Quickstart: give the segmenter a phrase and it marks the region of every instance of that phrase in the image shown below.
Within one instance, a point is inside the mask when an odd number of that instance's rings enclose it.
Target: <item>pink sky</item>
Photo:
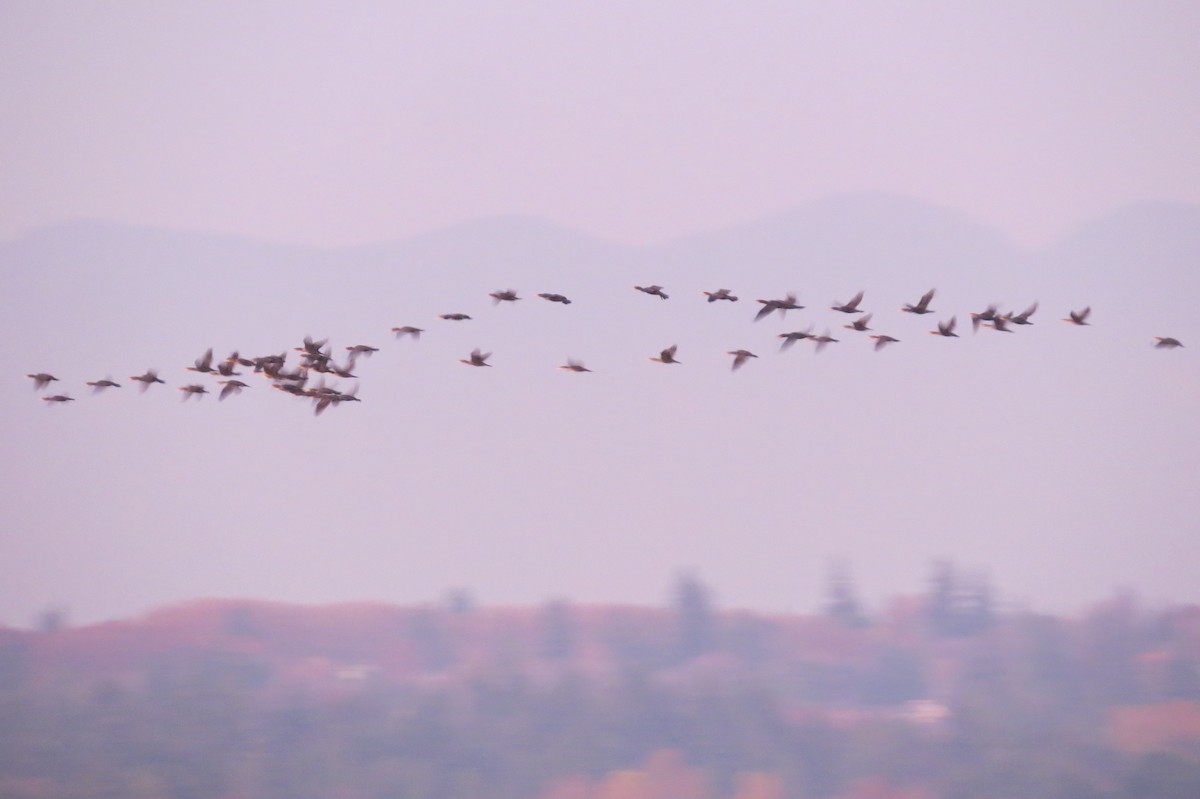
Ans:
[[[468,3],[163,2],[81,3],[36,1],[0,5],[0,238],[77,215],[330,245],[388,240],[493,212],[534,214],[618,241],[650,242],[759,217],[830,193],[864,190],[903,194],[957,209],[1028,244],[1044,243],[1090,217],[1140,199],[1200,201],[1199,5],[1186,2],[839,3],[761,2]]]

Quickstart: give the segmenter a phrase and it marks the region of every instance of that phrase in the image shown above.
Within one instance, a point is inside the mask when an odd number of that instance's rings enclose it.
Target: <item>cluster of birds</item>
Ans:
[[[357,383],[350,391],[325,384],[326,378],[358,379],[354,373],[359,357],[370,357],[378,348],[362,344],[345,347],[344,363],[337,363],[328,339],[318,340],[306,336],[300,346],[291,349],[299,354],[299,364],[289,369],[287,363],[288,351],[249,359],[236,351],[215,364],[211,347],[186,370],[217,377],[218,397],[222,401],[250,386],[238,379],[241,366],[270,381],[273,389],[312,401],[316,416],[345,402],[357,402]],[[1031,317],[1039,310],[1037,301],[1021,312],[1001,312],[996,304],[969,315],[974,332],[982,326],[1001,332],[1014,332],[1014,327],[1032,325]],[[829,309],[856,317],[843,327],[856,332],[871,332],[872,314],[860,307],[866,292],[860,291],[845,303],[835,302]],[[811,325],[806,329],[778,334],[780,352],[786,351],[799,341],[809,340],[819,353],[827,344],[839,342],[827,330],[822,334],[813,334]],[[762,321],[777,312],[782,318],[788,311],[804,309],[793,292],[779,299],[761,299],[753,321]],[[931,288],[914,303],[903,304],[901,311],[919,316],[936,312],[930,306],[937,292]],[[163,381],[154,369],[129,377],[144,391]],[[943,337],[957,337],[957,316],[950,316],[928,333]],[[477,348],[459,362],[476,367],[490,367],[490,353]],[[731,369],[736,371],[758,355],[744,348],[726,352],[732,358]],[[708,303],[740,301],[728,288],[702,292]],[[1077,326],[1089,325],[1090,306],[1070,312],[1061,320]],[[679,364],[677,345],[673,344],[648,360],[664,364]],[[211,393],[203,383],[189,383],[178,387],[185,400]],[[60,379],[46,372],[30,373],[36,391],[44,390]],[[390,328],[395,337],[419,339],[425,329],[409,325]],[[521,300],[516,290],[507,289],[489,293],[494,304]],[[665,301],[670,297],[661,285],[633,286],[638,291]],[[901,340],[890,335],[877,333],[869,336],[876,351]],[[122,386],[110,378],[85,383],[95,393]],[[1172,349],[1184,346],[1174,337],[1154,337],[1155,348]],[[570,359],[558,369],[575,372],[592,372],[581,361]],[[559,293],[540,293],[536,297],[568,306],[573,301]],[[42,400],[51,403],[69,403],[75,399],[67,394],[43,395]],[[441,320],[459,322],[473,319],[466,313],[439,314]]]

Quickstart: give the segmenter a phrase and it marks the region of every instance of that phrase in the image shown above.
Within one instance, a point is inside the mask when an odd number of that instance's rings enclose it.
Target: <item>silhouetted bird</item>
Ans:
[[[1012,314],[1008,315],[1008,319],[1012,324],[1023,325],[1034,324],[1029,319],[1038,308],[1038,303],[1036,302],[1020,314]]]
[[[859,313],[863,312],[858,307],[864,296],[864,291],[859,291],[851,300],[843,304],[839,304],[835,303],[830,309],[846,313]]]
[[[40,398],[44,401],[55,403],[63,403],[73,401],[75,399],[67,395],[51,395]]]
[[[571,300],[562,294],[552,293],[538,293],[537,296],[551,302],[563,304],[571,304]]]
[[[937,323],[937,330],[933,331],[928,331],[932,334],[947,337],[956,337],[959,335],[954,331],[956,326],[956,315],[949,320]]]
[[[183,394],[182,399],[185,401],[192,396],[197,396],[198,398],[202,395],[208,393],[206,388],[202,385],[198,384],[189,384],[179,387],[179,389]]]
[[[445,320],[457,321],[469,320],[473,317],[463,313],[450,313],[448,314],[442,314],[438,317]]]
[[[33,373],[26,375],[34,381],[34,390],[41,390],[45,388],[53,381],[58,381],[58,378],[48,373]]]
[[[514,302],[520,299],[515,290],[509,289],[492,292],[488,295],[493,299],[493,304],[497,305],[501,302]]]
[[[419,340],[421,333],[425,331],[419,327],[407,326],[393,327],[391,330],[395,335],[397,339],[404,337],[406,335],[412,336],[415,340]]]
[[[121,387],[120,384],[114,381],[110,378],[106,378],[101,380],[88,382],[85,384],[93,388],[93,393],[100,392],[107,388],[116,387]]]
[[[648,294],[660,297],[661,300],[666,300],[670,297],[663,291],[663,287],[657,285],[653,285],[644,287],[634,285],[635,289]]]
[[[903,311],[918,314],[925,314],[933,311],[927,307],[935,294],[936,289],[931,289],[923,295],[916,304],[906,304],[900,309]]]
[[[1008,326],[1009,319],[1007,316],[999,314],[995,314],[990,322],[986,323],[985,326],[990,327],[1001,332],[1015,332],[1010,328]]]
[[[812,337],[812,339],[815,345],[815,352],[820,353],[828,343],[836,343],[839,341],[831,337],[830,333],[827,329],[824,335]]]
[[[236,394],[240,394],[242,389],[248,387],[248,384],[233,378],[232,380],[218,381],[223,387],[218,398],[220,402],[229,396]]]
[[[356,357],[360,355],[370,357],[375,352],[379,351],[378,348],[372,346],[359,344],[361,345],[348,346],[344,348],[351,353],[351,357]]]
[[[973,332],[977,332],[979,327],[982,322],[988,322],[992,321],[996,318],[998,307],[992,303],[982,312],[977,313],[973,312],[970,314],[972,323]]]
[[[735,371],[745,364],[751,358],[757,358],[758,356],[748,350],[741,349],[725,353],[734,357],[730,370]]]
[[[1082,326],[1090,323],[1086,321],[1091,310],[1089,305],[1080,311],[1069,311],[1069,316],[1062,320],[1073,324]]]
[[[658,357],[651,357],[649,360],[666,364],[674,364],[681,363],[674,358],[677,350],[677,345],[671,345],[671,346],[663,350]]]
[[[780,333],[777,337],[781,339],[780,350],[781,352],[790,348],[797,341],[814,337],[811,335],[812,326],[803,331],[795,331],[787,333]]]
[[[144,392],[151,384],[158,383],[166,383],[162,379],[158,378],[156,370],[148,369],[145,374],[138,376],[131,376],[129,379],[140,383],[140,391]]]
[[[704,291],[701,293],[706,296],[709,303],[721,300],[736,302],[738,301],[738,297],[732,294],[730,290],[725,288],[721,288],[713,292]]]
[[[1185,346],[1177,339],[1172,337],[1155,337],[1156,341],[1155,347],[1162,349],[1171,349]]]
[[[479,367],[486,366],[492,366],[485,361],[491,356],[491,352],[485,353],[481,353],[480,348],[475,348],[468,359],[459,359],[460,363]]]
[[[898,342],[899,340],[888,335],[874,335],[869,337],[875,340],[874,348],[875,352],[880,350],[890,343]]]
[[[209,373],[214,371],[212,365],[213,351],[210,347],[201,358],[194,360],[194,367],[187,367],[187,370],[202,373]]]
[[[861,332],[870,330],[868,324],[874,314],[867,313],[843,327]]]
[[[778,310],[782,316],[785,316],[787,310],[797,310],[805,308],[797,304],[795,293],[788,293],[784,299],[760,300],[757,301],[764,306],[755,314],[754,321],[758,321],[768,316],[774,311]]]
[[[556,368],[575,372],[589,372],[593,371],[584,366],[582,362],[573,359],[569,359],[565,365],[561,365]]]

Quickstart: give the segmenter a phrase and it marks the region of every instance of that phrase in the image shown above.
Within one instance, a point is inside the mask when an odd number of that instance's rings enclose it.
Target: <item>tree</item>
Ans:
[[[694,576],[689,573],[683,573],[677,579],[674,591],[674,606],[677,624],[677,654],[680,659],[690,659],[713,650],[715,623],[709,589]]]

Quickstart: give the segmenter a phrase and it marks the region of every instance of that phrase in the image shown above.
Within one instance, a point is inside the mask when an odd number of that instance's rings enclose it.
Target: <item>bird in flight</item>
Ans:
[[[86,385],[92,387],[94,393],[98,393],[107,388],[116,387],[121,387],[120,384],[107,377],[105,379],[87,382]]]
[[[202,373],[209,373],[215,371],[212,366],[213,351],[210,347],[201,358],[194,360],[194,367],[187,367],[187,370]]]
[[[735,356],[731,365],[731,370],[735,371],[745,364],[751,358],[757,358],[758,356],[748,350],[742,349],[727,352],[728,355]]]
[[[956,325],[956,316],[952,316],[950,320],[937,323],[937,330],[929,332],[932,334],[947,337],[956,337],[959,335],[954,332]]]
[[[576,372],[590,372],[593,370],[586,368],[582,362],[574,359],[568,359],[566,364],[558,366],[558,369]]]
[[[469,320],[473,317],[463,313],[449,313],[439,315],[439,318],[444,320],[457,321]]]
[[[217,381],[223,387],[218,396],[219,401],[222,401],[231,395],[240,394],[242,389],[248,387],[248,384],[236,379]]]
[[[1172,337],[1155,337],[1156,342],[1154,346],[1160,349],[1172,349],[1185,346],[1177,339]]]
[[[1031,306],[1021,313],[1014,315],[1011,314],[1007,317],[1012,324],[1023,325],[1029,325],[1034,324],[1029,319],[1038,308],[1038,303],[1034,302]]]
[[[562,294],[554,293],[538,293],[537,296],[551,302],[563,304],[571,304],[571,300]]]
[[[425,331],[421,328],[405,325],[407,326],[393,327],[391,330],[395,335],[397,339],[404,337],[406,335],[412,336],[415,340],[419,340],[421,333]]]
[[[675,359],[675,355],[677,351],[677,345],[673,345],[663,350],[658,357],[651,357],[649,360],[666,364],[675,364],[682,363]]]
[[[669,298],[660,285],[652,285],[644,287],[634,285],[635,289],[644,293],[660,297],[660,299],[665,300]]]
[[[846,313],[859,313],[863,312],[858,307],[864,296],[864,291],[860,291],[850,300],[843,304],[835,303],[830,309]]]
[[[1082,326],[1090,324],[1086,321],[1091,311],[1090,306],[1089,306],[1079,311],[1069,311],[1069,316],[1062,320],[1073,324]]]
[[[898,342],[899,340],[889,335],[874,335],[869,337],[875,340],[874,350],[878,351],[882,349],[887,345],[891,343]]]
[[[498,305],[501,302],[514,302],[520,299],[515,290],[509,289],[492,292],[488,295],[492,298],[494,305]]]
[[[803,331],[795,331],[787,333],[781,333],[776,337],[781,338],[780,353],[790,348],[796,341],[813,338],[811,331],[811,326]]]
[[[187,400],[192,396],[197,396],[197,398],[208,393],[206,388],[202,385],[198,384],[189,384],[179,387],[179,391],[183,392],[182,398],[185,402]]]
[[[931,289],[923,295],[916,304],[907,304],[900,309],[903,311],[918,314],[925,314],[933,311],[927,307],[935,294],[936,289]]]
[[[867,313],[851,322],[852,323],[842,326],[848,329],[859,331],[867,331],[871,330],[868,326],[873,314]]]
[[[972,323],[973,332],[977,332],[981,323],[993,321],[997,317],[998,306],[991,304],[982,312],[973,312],[970,314]]]
[[[132,376],[128,379],[141,383],[140,390],[143,392],[149,388],[149,386],[155,383],[166,383],[162,379],[158,378],[156,370],[152,369],[148,369],[145,374],[137,376]]]
[[[831,337],[830,333],[827,329],[824,335],[811,337],[815,344],[815,352],[820,353],[828,343],[837,343],[838,340]]]
[[[45,388],[53,381],[58,381],[58,378],[48,373],[33,373],[26,375],[34,381],[34,390],[40,390]]]
[[[805,307],[797,304],[795,293],[788,293],[784,299],[757,300],[764,306],[755,314],[754,321],[759,321],[777,310],[780,312],[781,316],[785,316],[787,310],[799,310]]]
[[[493,365],[486,363],[487,359],[491,356],[492,352],[482,353],[479,348],[475,348],[470,355],[469,359],[459,359],[459,363],[480,367]]]
[[[703,291],[702,294],[706,295],[709,303],[715,302],[720,300],[724,300],[734,302],[738,302],[738,297],[732,294],[730,290],[725,288],[721,288],[713,292]]]

